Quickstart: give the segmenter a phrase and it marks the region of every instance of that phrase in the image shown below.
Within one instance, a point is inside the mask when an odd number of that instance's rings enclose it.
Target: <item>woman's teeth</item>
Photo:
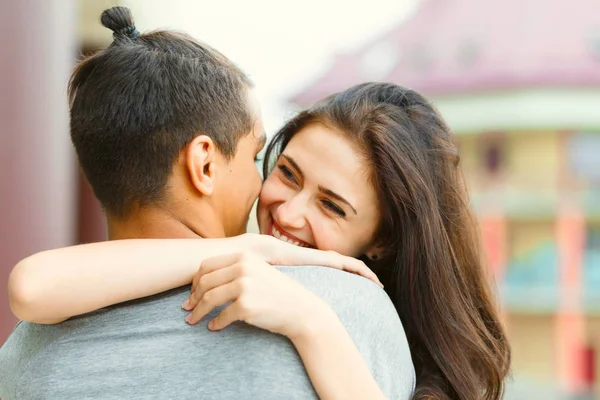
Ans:
[[[273,236],[278,239],[283,241],[294,245],[303,247],[307,247],[306,245],[284,235],[284,234],[277,230],[277,228],[273,224],[272,230]]]

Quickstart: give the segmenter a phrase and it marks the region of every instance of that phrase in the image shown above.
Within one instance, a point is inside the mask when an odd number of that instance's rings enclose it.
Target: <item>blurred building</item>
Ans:
[[[476,0],[424,0],[411,18],[352,53],[338,55],[331,68],[308,88],[291,99],[294,105],[305,106],[329,94],[363,81],[391,81],[426,94],[434,101],[456,134],[474,207],[478,214],[488,263],[495,275],[513,350],[513,376],[507,398],[559,398],[592,392],[594,384],[600,397],[596,367],[600,361],[600,11],[598,0],[506,0],[493,2]]]
[[[98,23],[98,17],[104,9],[119,3],[118,1],[66,0],[24,0],[16,2],[3,2],[0,15],[3,37],[11,37],[0,50],[2,61],[2,73],[0,79],[2,133],[0,137],[0,179],[3,189],[0,198],[0,210],[3,222],[0,229],[0,285],[5,288],[10,270],[21,259],[38,251],[85,242],[102,240],[106,238],[106,229],[100,206],[80,173],[69,135],[68,108],[66,90],[70,74],[76,62],[81,56],[110,43],[112,34]],[[11,332],[16,320],[10,311],[5,291],[1,290],[3,296],[0,302],[0,346]]]

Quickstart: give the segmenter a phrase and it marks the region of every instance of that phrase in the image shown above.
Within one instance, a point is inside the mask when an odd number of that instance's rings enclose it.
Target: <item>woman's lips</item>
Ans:
[[[272,219],[269,227],[268,234],[276,238],[289,243],[299,246],[312,248],[313,246],[298,238],[290,234],[284,230]]]

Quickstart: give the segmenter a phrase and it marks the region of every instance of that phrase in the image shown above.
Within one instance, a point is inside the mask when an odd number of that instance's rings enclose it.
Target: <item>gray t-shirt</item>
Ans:
[[[125,303],[72,319],[57,325],[41,325],[21,322],[0,350],[0,397],[4,400],[27,399],[313,399],[317,397],[295,348],[287,338],[241,323],[236,323],[220,332],[210,332],[206,322],[220,311],[215,309],[196,326],[189,326],[184,321],[186,312],[179,307],[189,293],[189,288],[185,287],[140,300]],[[316,293],[331,306],[347,329],[383,392],[391,399],[409,399],[415,385],[415,375],[405,334],[397,313],[384,291],[366,279],[346,272],[322,267],[278,267],[286,274]]]

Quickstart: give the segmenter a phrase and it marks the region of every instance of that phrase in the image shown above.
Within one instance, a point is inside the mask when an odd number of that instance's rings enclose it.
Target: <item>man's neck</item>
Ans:
[[[195,226],[171,213],[158,208],[147,207],[135,211],[125,218],[115,218],[107,215],[109,240],[150,238],[189,238],[212,237],[223,237],[207,227]]]

